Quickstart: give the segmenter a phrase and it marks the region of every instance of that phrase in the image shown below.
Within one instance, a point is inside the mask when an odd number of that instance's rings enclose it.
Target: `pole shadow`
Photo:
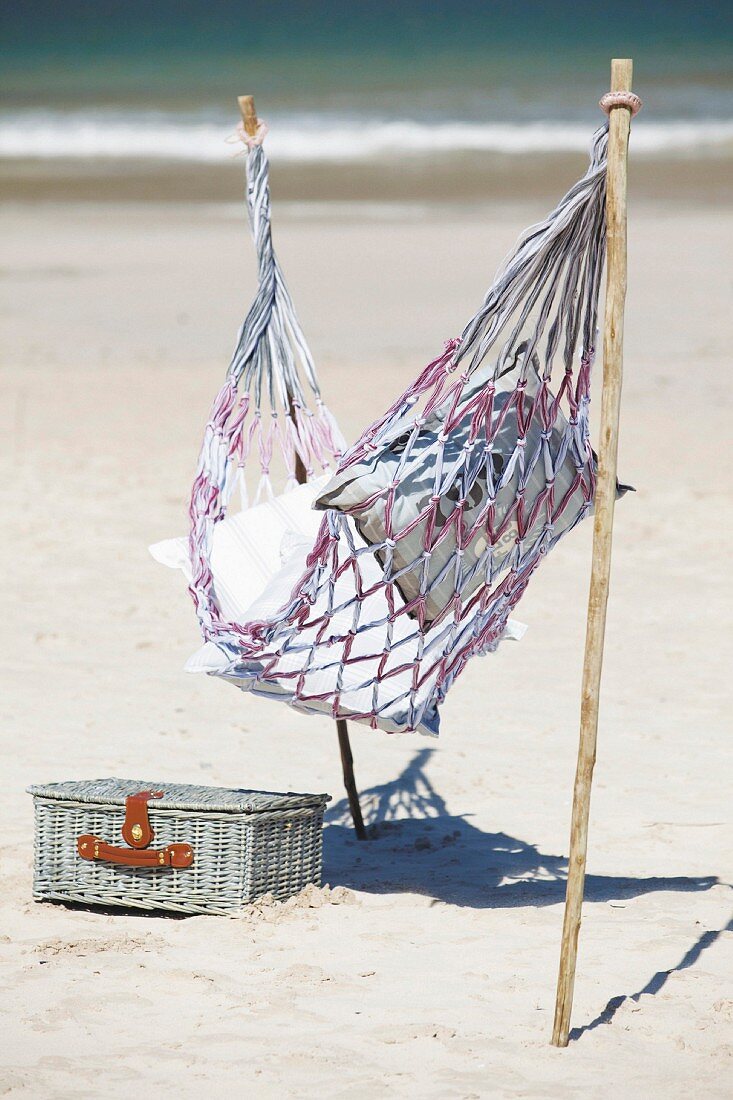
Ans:
[[[346,798],[327,811],[324,838],[324,881],[370,893],[414,893],[434,898],[435,902],[477,908],[545,906],[564,902],[568,857],[543,853],[535,845],[502,832],[486,832],[473,825],[466,815],[451,815],[425,772],[434,749],[419,749],[401,775],[392,781],[361,792],[360,799],[372,842],[365,844],[355,840]],[[585,897],[592,902],[629,899],[655,891],[702,891],[718,883],[717,877],[635,877],[587,875]]]
[[[666,970],[656,972],[643,988],[632,994],[625,994],[612,997],[599,1015],[588,1024],[572,1029],[569,1036],[570,1040],[578,1039],[586,1032],[591,1031],[600,1026],[612,1023],[615,1016],[624,1003],[629,1002],[638,1003],[642,996],[647,995],[654,996],[664,987],[671,975],[691,967],[696,964],[703,952],[708,949],[726,932],[733,932],[733,918],[722,928],[704,932],[676,965]]]

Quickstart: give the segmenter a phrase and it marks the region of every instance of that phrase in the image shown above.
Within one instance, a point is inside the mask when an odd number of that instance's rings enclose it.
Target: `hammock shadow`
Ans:
[[[398,779],[362,792],[361,805],[371,839],[367,844],[356,841],[350,823],[348,803],[344,798],[327,812],[324,839],[324,881],[371,893],[414,893],[432,897],[435,902],[477,908],[550,905],[564,902],[567,865],[567,857],[543,853],[534,845],[507,834],[486,832],[471,824],[466,815],[451,815],[425,773],[433,748],[419,749]],[[708,889],[717,883],[717,877],[622,877],[589,874],[586,879],[586,899],[597,902],[627,899],[660,890],[695,891]]]

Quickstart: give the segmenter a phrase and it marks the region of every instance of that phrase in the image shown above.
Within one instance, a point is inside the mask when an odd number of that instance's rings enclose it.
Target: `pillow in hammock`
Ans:
[[[286,531],[294,532],[314,542],[322,518],[313,509],[314,498],[328,481],[328,474],[264,502],[234,514],[230,513],[214,526],[210,558],[210,565],[214,581],[214,594],[224,617],[230,621],[247,622],[247,609],[266,589],[268,583],[282,565],[280,551]],[[180,568],[190,584],[192,575],[187,538],[174,538],[152,545],[149,550],[155,560],[172,568]]]
[[[503,530],[491,541],[487,524],[483,521],[458,556],[455,526],[445,527],[460,499],[466,499],[463,515],[465,529],[470,530],[487,506],[493,481],[495,496],[494,530],[498,529],[516,502],[521,475],[516,402],[510,407],[487,449],[485,427],[480,428],[473,443],[470,438],[472,413],[469,409],[458,421],[442,446],[440,441],[447,405],[434,411],[417,431],[413,420],[400,422],[383,437],[376,452],[335,475],[315,503],[318,509],[335,509],[349,515],[384,567],[389,564],[384,508],[390,486],[397,481],[392,514],[391,576],[407,603],[425,594],[425,626],[437,620],[458,591],[464,603],[482,584],[490,584],[502,572],[553,544],[588,512],[581,485],[574,490],[550,527],[544,504],[518,547],[516,508],[511,512]],[[548,438],[544,441],[539,410],[535,411],[525,435],[525,517],[530,514],[554,469],[554,504],[555,512],[587,461],[579,448],[583,445],[558,407]],[[517,366],[524,349],[520,347],[513,367],[497,380],[491,424],[496,425],[514,392],[518,378]],[[541,384],[535,356],[526,371],[525,415]],[[424,556],[430,498],[440,496],[429,557]],[[461,397],[464,404],[487,379],[478,375]],[[403,455],[412,437],[409,455],[403,466]],[[441,461],[438,486],[435,473]]]
[[[388,637],[389,608],[381,581],[383,573],[374,556],[365,548],[358,551],[358,564],[363,588],[376,590],[359,601],[359,622],[347,662],[343,664],[344,642],[354,626],[356,588],[352,571],[343,572],[329,593],[327,584],[318,590],[307,619],[314,626],[301,626],[294,638],[288,634],[288,643],[278,643],[276,634],[266,647],[261,660],[243,656],[236,647],[224,642],[207,641],[189,660],[185,669],[217,676],[259,696],[284,700],[300,711],[330,715],[337,691],[339,715],[367,720],[362,716],[375,714],[378,727],[388,732],[403,732],[412,729],[431,736],[439,733],[439,713],[433,696],[437,672],[413,689],[412,665],[419,653],[433,646],[441,653],[445,631],[437,628],[432,637],[420,634],[414,621],[406,615],[396,615]],[[285,535],[290,556],[258,599],[246,610],[247,622],[272,620],[275,612],[286,606],[306,568],[306,558],[312,547],[312,539]],[[526,628],[510,619],[501,639],[519,639]],[[329,603],[336,609],[330,614],[327,634],[320,629]],[[273,654],[277,655],[276,667],[269,667]]]

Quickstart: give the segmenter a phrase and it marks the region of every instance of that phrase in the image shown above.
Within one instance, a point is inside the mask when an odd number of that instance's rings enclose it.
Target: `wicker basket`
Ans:
[[[282,901],[309,884],[320,884],[322,852],[322,819],[328,795],[260,792],[174,784],[157,784],[111,778],[98,780],[36,785],[27,789],[34,799],[35,827],[34,898],[48,899],[189,913],[229,914],[267,893]]]

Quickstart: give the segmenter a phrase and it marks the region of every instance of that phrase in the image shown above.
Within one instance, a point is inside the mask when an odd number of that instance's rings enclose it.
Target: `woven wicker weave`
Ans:
[[[50,899],[188,913],[229,914],[267,893],[282,901],[312,883],[320,885],[322,850],[322,821],[327,795],[264,792],[111,779],[36,785],[27,789],[34,799],[35,823],[34,897],[38,900]],[[183,843],[193,847],[194,863],[185,869],[129,867],[105,862],[87,862],[77,854],[77,838],[88,833],[114,845],[123,845],[121,834],[127,796],[144,791],[164,791],[164,797],[149,801],[148,810],[156,848]]]

